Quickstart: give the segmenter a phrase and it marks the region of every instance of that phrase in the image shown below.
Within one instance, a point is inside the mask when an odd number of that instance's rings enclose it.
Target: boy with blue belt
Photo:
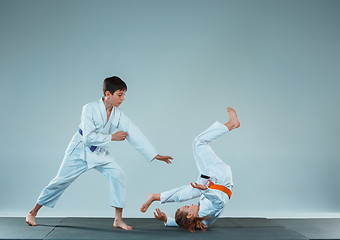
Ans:
[[[122,221],[122,213],[125,201],[125,177],[124,173],[118,164],[114,159],[108,149],[111,141],[122,141],[127,139],[134,148],[149,161],[156,159],[170,164],[172,157],[159,155],[153,146],[136,126],[124,114],[118,107],[125,100],[124,96],[127,89],[126,83],[118,77],[114,76],[104,79],[103,88],[104,97],[97,101],[86,104],[83,108],[79,128],[73,137],[66,150],[64,158],[56,177],[43,189],[34,207],[26,216],[26,222],[32,226],[36,226],[35,218],[39,210],[42,206],[53,207],[66,188],[79,176],[90,169],[94,168],[108,177],[110,184],[110,205],[115,208],[115,218],[113,226],[127,230],[133,229]],[[120,130],[115,133],[116,129]]]

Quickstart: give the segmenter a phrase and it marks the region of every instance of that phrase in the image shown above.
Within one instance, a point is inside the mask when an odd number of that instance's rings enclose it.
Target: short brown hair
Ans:
[[[105,92],[108,91],[112,94],[116,91],[119,90],[127,90],[127,86],[125,82],[118,77],[117,76],[113,76],[105,79],[103,83],[103,93],[105,97]]]

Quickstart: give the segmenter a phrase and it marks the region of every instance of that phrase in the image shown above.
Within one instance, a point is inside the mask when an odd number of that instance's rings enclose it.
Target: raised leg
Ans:
[[[236,113],[232,108],[228,107],[227,109],[229,117],[229,121],[224,124],[217,122],[214,123],[207,129],[195,138],[193,142],[193,149],[194,155],[196,162],[197,167],[200,173],[206,175],[212,175],[214,170],[218,168],[220,165],[224,166],[226,165],[216,154],[210,146],[209,143],[215,140],[219,137],[232,130],[240,126]]]
[[[229,107],[227,109],[228,112],[229,120],[225,125],[229,130],[230,131],[239,127],[240,127],[240,123],[239,121],[235,110]]]

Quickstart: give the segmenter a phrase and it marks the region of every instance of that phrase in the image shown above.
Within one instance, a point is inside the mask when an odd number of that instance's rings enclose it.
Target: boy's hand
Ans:
[[[157,160],[166,162],[167,164],[171,163],[170,158],[172,160],[174,159],[170,156],[166,156],[158,155],[154,157],[156,158],[154,159],[158,159]]]
[[[154,209],[156,210],[156,214],[154,211],[153,213],[155,218],[165,223],[167,222],[167,217],[165,213],[160,211],[160,209],[158,208]]]
[[[208,188],[209,187],[199,184],[198,185],[195,181],[195,183],[191,183],[191,186],[194,188],[196,188],[200,190],[207,190]]]
[[[128,133],[127,132],[119,131],[115,133],[114,133],[111,138],[111,141],[121,141],[125,140],[128,135]]]

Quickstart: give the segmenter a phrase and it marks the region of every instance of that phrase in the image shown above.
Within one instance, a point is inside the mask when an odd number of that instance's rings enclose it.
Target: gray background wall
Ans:
[[[237,110],[241,123],[241,128],[213,143],[216,153],[232,167],[235,185],[233,199],[222,216],[306,217],[340,216],[339,121],[340,28],[339,1],[201,1],[197,0],[175,1],[2,1],[0,3],[0,39],[1,119],[0,216],[24,216],[33,205],[41,190],[56,174],[67,146],[79,123],[82,105],[101,97],[101,83],[106,76],[118,75],[128,83],[128,91],[122,109],[139,126],[161,154],[171,154],[175,158],[172,166],[158,162],[148,163],[126,142],[113,143],[111,149],[127,176],[127,202],[124,216],[129,217],[152,217],[152,211],[142,215],[138,210],[149,192],[159,192],[194,181],[197,175],[191,148],[192,139],[214,121],[227,122],[226,106],[232,106]],[[54,209],[43,208],[39,216],[113,216],[114,211],[108,206],[108,183],[104,176],[94,170],[84,174],[69,187]],[[171,216],[180,203],[160,206]],[[161,205],[154,203],[151,210]]]

